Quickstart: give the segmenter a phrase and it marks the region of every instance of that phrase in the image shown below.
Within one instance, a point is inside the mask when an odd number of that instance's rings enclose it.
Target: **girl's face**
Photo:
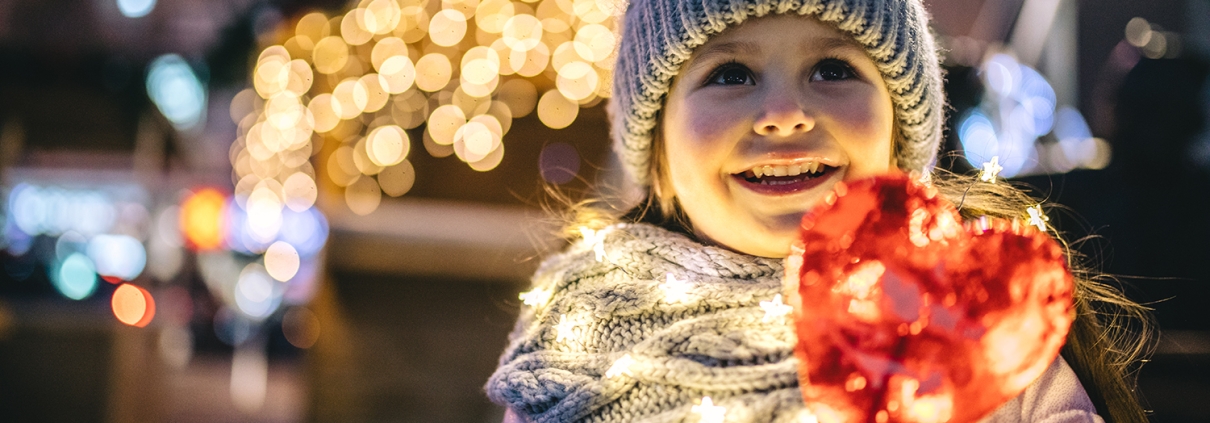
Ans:
[[[743,253],[769,257],[786,257],[804,212],[821,201],[835,183],[888,173],[893,167],[893,112],[889,93],[873,61],[866,56],[864,49],[840,31],[810,18],[780,15],[753,19],[712,38],[689,58],[667,96],[661,128],[665,160],[664,185],[678,200],[699,237]]]

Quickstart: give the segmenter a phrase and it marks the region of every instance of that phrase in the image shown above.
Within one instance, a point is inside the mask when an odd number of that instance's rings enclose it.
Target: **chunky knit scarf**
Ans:
[[[707,422],[714,407],[724,407],[727,422],[797,422],[803,407],[796,377],[797,360],[793,355],[794,338],[792,324],[776,312],[774,298],[781,290],[782,265],[780,260],[755,257],[699,244],[684,236],[647,224],[619,224],[598,232],[585,231],[585,237],[563,253],[547,259],[535,275],[533,290],[523,295],[526,302],[498,368],[485,386],[489,398],[534,422]]]

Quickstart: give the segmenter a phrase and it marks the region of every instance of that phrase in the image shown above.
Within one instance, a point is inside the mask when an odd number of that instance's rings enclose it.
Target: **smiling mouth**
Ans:
[[[776,166],[768,165],[758,166],[744,172],[733,175],[742,185],[761,194],[772,195],[786,195],[809,189],[821,184],[836,168],[814,162],[809,163]]]

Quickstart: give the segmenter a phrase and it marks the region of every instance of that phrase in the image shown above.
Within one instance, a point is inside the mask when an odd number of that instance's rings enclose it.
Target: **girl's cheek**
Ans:
[[[686,135],[692,138],[695,144],[711,143],[712,139],[721,137],[734,132],[741,113],[735,109],[736,106],[725,103],[707,100],[698,102],[687,107],[685,111],[688,116],[683,120],[687,127],[683,128]]]

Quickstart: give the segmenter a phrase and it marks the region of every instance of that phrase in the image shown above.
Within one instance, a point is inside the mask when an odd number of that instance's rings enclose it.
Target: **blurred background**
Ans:
[[[613,56],[614,0],[0,0],[0,417],[9,422],[499,422],[504,411],[488,402],[480,388],[494,367],[538,258],[561,247],[543,210],[546,188],[625,197],[618,168],[609,155],[606,115]],[[1210,0],[929,0],[935,28],[945,52],[951,110],[943,167],[967,173],[996,156],[1004,177],[1031,184],[1048,204],[1051,219],[1099,269],[1114,274],[1132,299],[1152,306],[1162,332],[1151,361],[1138,373],[1139,389],[1154,422],[1210,422],[1210,316],[1203,305],[1210,287]]]

